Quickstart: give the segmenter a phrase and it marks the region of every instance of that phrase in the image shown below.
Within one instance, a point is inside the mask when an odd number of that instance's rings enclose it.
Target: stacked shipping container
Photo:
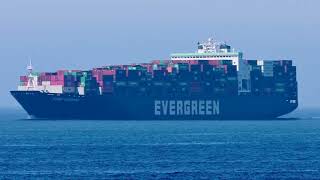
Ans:
[[[216,95],[238,95],[238,74],[237,67],[229,60],[185,60],[181,61],[175,60],[168,60],[162,61],[158,60],[151,63],[138,64],[123,66],[108,66],[87,71],[72,70],[74,71],[61,70],[51,73],[39,73],[38,84],[44,86],[61,86],[63,93],[79,93],[79,87],[83,87],[83,93],[87,95],[107,94],[124,95],[148,95],[185,96],[201,94]],[[251,94],[256,95],[281,94],[288,96],[296,96],[297,83],[296,80],[296,69],[289,60],[273,61],[246,60],[245,63],[250,66],[250,83]],[[27,86],[28,80],[28,76],[20,76],[20,86]]]
[[[284,95],[290,97],[296,97],[297,95],[296,67],[292,65],[292,60],[284,60],[266,61],[260,62],[256,60],[248,60],[248,64],[250,64],[251,69],[250,74],[251,78],[251,82],[252,94],[258,95],[279,94]]]

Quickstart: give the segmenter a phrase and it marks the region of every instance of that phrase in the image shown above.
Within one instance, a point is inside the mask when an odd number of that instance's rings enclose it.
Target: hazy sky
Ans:
[[[17,106],[17,104],[9,94],[9,90],[16,89],[19,81],[19,75],[26,74],[27,56],[31,57],[37,71],[53,71],[57,69],[80,69],[90,68],[107,64],[117,64],[137,62],[144,62],[154,59],[168,59],[170,53],[195,51],[197,41],[205,40],[210,36],[214,36],[219,40],[227,42],[235,48],[244,52],[245,59],[292,59],[297,66],[300,107],[319,106],[320,98],[320,59],[319,55],[320,31],[320,1],[316,0],[218,0],[107,0],[26,0],[9,0],[0,2],[0,59],[1,65],[0,106]]]

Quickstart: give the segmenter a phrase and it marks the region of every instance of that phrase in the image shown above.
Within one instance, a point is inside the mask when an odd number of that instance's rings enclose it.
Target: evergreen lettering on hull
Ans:
[[[219,115],[220,111],[219,105],[219,101],[217,100],[155,100],[154,103],[154,114],[157,116],[173,116],[198,115]]]

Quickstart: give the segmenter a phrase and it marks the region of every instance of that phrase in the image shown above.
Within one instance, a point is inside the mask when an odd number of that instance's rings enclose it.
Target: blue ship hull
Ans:
[[[118,120],[209,120],[240,119],[273,119],[291,112],[297,108],[298,104],[297,100],[288,99],[282,96],[255,96],[251,95],[241,96],[208,96],[178,97],[174,96],[170,97],[125,96],[107,95],[84,96],[71,94],[56,94],[44,93],[37,91],[12,91],[10,92],[31,117],[43,119],[95,119]]]

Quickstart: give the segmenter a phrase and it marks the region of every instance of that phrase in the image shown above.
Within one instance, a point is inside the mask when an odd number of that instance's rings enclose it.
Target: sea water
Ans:
[[[301,119],[290,119],[255,121],[135,121],[61,120],[29,120],[23,110],[16,110],[2,109],[0,113],[0,179],[136,179],[253,179],[293,178],[302,179],[320,179],[320,120],[317,115],[318,111],[307,113],[294,114]]]

